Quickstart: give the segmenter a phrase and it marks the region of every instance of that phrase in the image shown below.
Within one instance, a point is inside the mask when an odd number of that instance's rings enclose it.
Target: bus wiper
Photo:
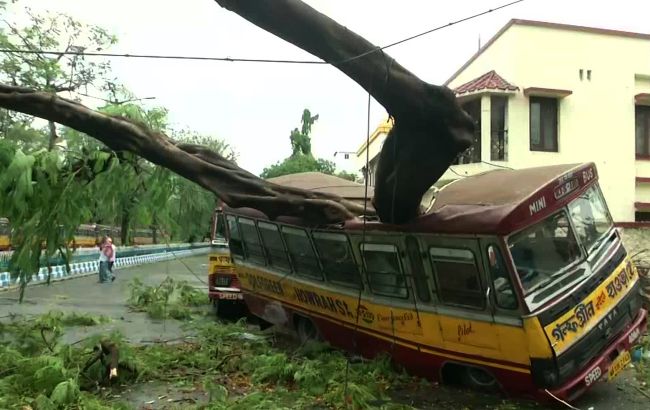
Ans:
[[[611,235],[607,233],[606,233],[602,235],[601,236],[601,237],[595,241],[593,245],[590,248],[590,252],[599,247],[602,243],[602,242],[611,237]]]
[[[553,279],[554,278],[550,277],[545,281],[541,282],[531,289],[528,294],[531,294],[537,291],[546,288],[552,281],[553,283]]]

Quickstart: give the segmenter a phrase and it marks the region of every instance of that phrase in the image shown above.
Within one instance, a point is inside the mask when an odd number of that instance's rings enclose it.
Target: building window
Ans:
[[[635,106],[635,127],[636,155],[642,157],[650,157],[650,106]]]
[[[635,222],[650,222],[650,212],[646,211],[636,211],[635,214]]]
[[[481,162],[481,99],[478,98],[462,104],[462,108],[474,121],[475,127],[472,145],[467,150],[460,154],[455,163],[456,164],[464,164]]]
[[[501,96],[491,96],[491,127],[490,150],[490,159],[493,161],[507,161],[507,131],[506,127],[507,105],[508,101],[507,97]]]
[[[431,247],[429,252],[437,283],[437,287],[440,300],[446,304],[470,307],[481,309],[485,308],[485,297],[481,288],[479,272],[474,255],[470,250],[464,249],[441,248]]]
[[[530,151],[539,151],[558,152],[558,100],[554,98],[538,97],[530,97]]]
[[[373,293],[384,296],[402,298],[408,298],[408,291],[406,279],[402,272],[399,255],[396,246],[388,244],[373,244],[365,243],[360,245],[367,273],[369,285]]]

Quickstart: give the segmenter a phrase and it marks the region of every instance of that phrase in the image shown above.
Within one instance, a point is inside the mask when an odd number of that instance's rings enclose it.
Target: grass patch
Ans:
[[[130,308],[136,311],[146,312],[150,318],[158,320],[170,318],[180,320],[185,320],[190,319],[198,310],[195,308],[207,305],[208,301],[206,293],[197,290],[184,281],[175,281],[170,277],[168,277],[157,286],[145,285],[143,282],[136,278],[129,283],[130,289],[130,296],[128,301]]]
[[[388,357],[350,362],[343,353],[324,344],[308,343],[299,347],[287,347],[286,340],[278,344],[273,336],[253,330],[243,321],[236,323],[218,323],[211,318],[191,314],[194,308],[206,303],[205,296],[182,282],[175,282],[168,278],[158,286],[146,286],[137,280],[132,283],[130,305],[156,318],[174,317],[173,308],[190,311],[183,326],[194,336],[167,343],[132,345],[119,333],[96,335],[72,345],[59,342],[65,327],[101,322],[101,319],[55,312],[28,320],[14,318],[7,323],[0,323],[0,408],[45,410],[64,409],[125,409],[139,407],[132,403],[122,402],[132,389],[148,390],[151,382],[162,384],[166,391],[192,391],[193,401],[182,401],[175,407],[169,402],[165,408],[204,410],[293,409],[381,409],[388,410],[411,409],[402,398],[391,399],[398,392],[430,397],[435,393],[431,384],[394,369]],[[109,380],[105,365],[100,360],[88,365],[97,352],[97,346],[110,345],[119,351],[117,377]],[[499,405],[483,405],[484,409],[511,409],[510,404],[498,401]],[[437,408],[451,409],[462,408],[456,399]]]

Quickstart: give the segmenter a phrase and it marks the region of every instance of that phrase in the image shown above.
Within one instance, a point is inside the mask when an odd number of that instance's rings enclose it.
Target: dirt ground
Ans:
[[[147,284],[158,284],[168,276],[178,280],[185,280],[199,288],[205,288],[207,256],[185,258],[182,262],[177,260],[133,267],[117,271],[118,280],[111,284],[99,284],[95,276],[67,280],[48,285],[40,285],[27,288],[24,304],[17,304],[18,294],[14,291],[0,291],[0,318],[11,314],[38,315],[55,309],[67,312],[75,311],[96,315],[106,315],[113,320],[109,323],[97,326],[72,328],[65,336],[64,341],[72,343],[93,334],[119,331],[133,343],[153,343],[163,340],[178,340],[191,335],[181,329],[180,322],[173,320],[153,321],[143,313],[130,312],[125,305],[129,294],[128,282],[135,276]],[[488,395],[453,387],[436,385],[423,387],[419,386],[390,393],[394,400],[421,409],[536,409],[567,408],[563,405],[544,405],[522,401],[514,401],[495,395]],[[582,410],[618,409],[625,410],[645,410],[650,408],[650,399],[638,391],[638,384],[634,379],[634,369],[628,368],[611,383],[599,383],[573,405]],[[134,405],[133,409],[144,409],[183,408],[189,404],[206,400],[206,396],[197,386],[171,385],[160,383],[144,383],[124,390],[120,395]],[[291,348],[291,342],[287,340],[287,348]]]

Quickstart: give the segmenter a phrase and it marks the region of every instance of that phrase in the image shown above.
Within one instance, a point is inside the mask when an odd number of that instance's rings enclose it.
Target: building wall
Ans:
[[[508,166],[519,168],[552,164],[592,161],[596,163],[600,174],[600,181],[615,221],[634,221],[634,203],[636,199],[635,176],[650,176],[650,161],[635,161],[634,124],[634,96],[650,86],[644,75],[650,74],[650,40],[514,24],[448,85],[454,88],[493,69],[506,80],[519,87],[520,91],[510,98],[508,109]],[[558,139],[559,153],[529,151],[529,99],[521,92],[528,87],[571,90],[572,94],[559,100]],[[587,70],[591,70],[591,80],[586,80]],[[579,76],[580,68],[584,70],[582,81]],[[645,189],[638,194],[647,196]]]
[[[650,177],[650,160],[635,160],[635,94],[650,92],[650,40],[549,27],[515,24],[506,30],[447,85],[452,89],[493,70],[509,82],[519,87],[519,91],[509,97],[507,118],[508,138],[507,162],[499,162],[495,164],[516,168],[565,163],[596,162],[600,177],[600,182],[615,222],[634,222],[634,202],[650,202],[650,183],[636,182],[635,177]],[[558,133],[558,152],[531,151],[529,145],[529,99],[522,91],[529,87],[570,90],[572,94],[559,100]],[[482,160],[490,163],[490,95],[476,96],[482,100]],[[436,185],[444,185],[447,181],[495,168],[487,162],[452,166]],[[386,134],[370,143],[370,159],[378,154]],[[360,169],[365,163],[365,150],[360,150],[357,157]],[[587,70],[591,70],[591,78],[587,80]],[[578,73],[583,69],[583,79]]]

